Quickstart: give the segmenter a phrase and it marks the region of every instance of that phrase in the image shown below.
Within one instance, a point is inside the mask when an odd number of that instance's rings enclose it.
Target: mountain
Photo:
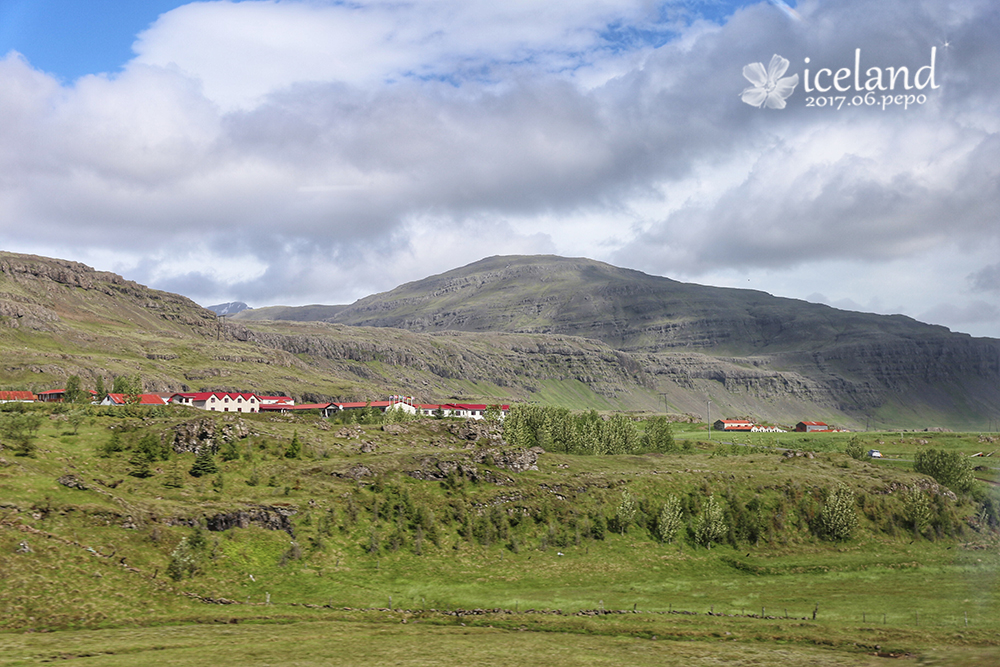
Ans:
[[[228,302],[226,303],[209,306],[206,308],[219,316],[231,316],[248,309],[249,307],[245,302]]]
[[[938,420],[953,425],[987,422],[1000,408],[1000,341],[953,333],[944,327],[921,323],[908,317],[853,312],[751,290],[709,287],[675,281],[591,260],[544,256],[493,257],[362,299],[348,306],[260,309],[243,312],[237,319],[248,321],[278,316],[290,320],[315,320],[357,326],[391,327],[418,332],[462,331],[554,334],[595,339],[642,361],[658,392],[675,395],[674,387],[689,387],[691,393],[746,414],[777,417],[789,414],[779,404],[787,400],[816,404],[822,413],[848,415],[854,423]],[[691,399],[682,401],[688,409],[696,409]],[[709,385],[696,387],[693,382],[707,379]]]
[[[596,341],[563,336],[430,333],[314,323],[265,322],[233,323],[183,297],[149,288],[77,262],[0,251],[0,389],[48,390],[63,387],[69,375],[79,376],[86,388],[109,387],[116,376],[140,374],[146,391],[243,390],[290,395],[304,401],[376,399],[403,392],[427,403],[452,398],[509,402],[530,400],[603,409],[655,407],[660,403],[651,379],[630,357]]]
[[[838,310],[824,305],[773,296],[760,291],[702,286],[650,275],[588,259],[547,256],[489,257],[464,267],[397,287],[390,291],[363,298],[348,306],[317,306],[265,308],[243,314],[246,319],[318,320],[351,325],[401,328],[414,331],[501,331],[525,333],[554,333],[595,338],[621,350],[653,352],[682,348],[737,355],[817,348],[834,339],[882,336],[951,336],[945,327],[923,324],[904,316],[886,316]]]
[[[345,306],[251,309],[223,319],[182,296],[158,291],[72,261],[0,252],[0,389],[44,390],[62,387],[70,374],[81,377],[85,387],[109,386],[115,376],[139,374],[147,391],[240,390],[289,394],[307,402],[336,399],[365,400],[403,392],[422,400],[533,401],[575,408],[664,411],[696,419],[743,416],[786,424],[812,418],[847,427],[982,429],[1000,412],[1000,340],[973,338],[906,318],[853,313],[756,292],[689,285],[587,260],[540,257],[493,258]],[[253,319],[281,313],[283,321]],[[294,321],[323,316],[334,321]]]

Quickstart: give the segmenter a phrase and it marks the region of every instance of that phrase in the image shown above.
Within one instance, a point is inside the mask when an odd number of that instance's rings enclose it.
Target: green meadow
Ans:
[[[94,664],[213,664],[227,659],[246,664],[634,664],[861,665],[876,664],[991,665],[1000,660],[1000,548],[993,457],[976,457],[975,487],[958,493],[913,470],[913,458],[925,448],[987,455],[998,441],[986,433],[753,434],[740,439],[677,423],[672,451],[630,455],[537,454],[533,469],[514,471],[498,441],[448,419],[385,424],[337,424],[314,416],[212,415],[188,409],[86,409],[83,420],[67,406],[28,408],[42,418],[28,456],[3,439],[0,470],[0,665],[72,660]],[[214,472],[194,477],[195,453],[174,451],[178,426],[209,422],[214,426]],[[839,488],[853,518],[848,534],[833,537],[827,524]],[[886,460],[854,459],[843,452],[851,441],[886,453]],[[678,506],[677,529],[666,540],[664,507]],[[719,507],[719,530],[706,540],[706,520]]]

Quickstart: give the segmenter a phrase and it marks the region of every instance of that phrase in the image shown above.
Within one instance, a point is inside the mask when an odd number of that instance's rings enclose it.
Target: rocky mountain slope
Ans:
[[[708,400],[750,414],[777,418],[812,402],[826,415],[850,415],[853,424],[919,420],[944,421],[953,425],[987,422],[1000,406],[1000,340],[974,338],[906,317],[853,312],[749,290],[718,288],[683,283],[589,260],[546,256],[493,257],[342,306],[279,307],[244,311],[237,319],[319,320],[350,325],[399,328],[417,332],[450,331],[555,334],[596,339],[633,357],[654,379],[655,389],[691,410]]]
[[[86,387],[109,386],[117,375],[141,375],[146,391],[239,390],[290,394],[303,400],[372,399],[395,393],[408,393],[428,402],[450,399],[521,401],[530,400],[576,408],[659,410],[704,420],[712,403],[712,417],[744,416],[787,424],[815,418],[848,427],[922,427],[983,428],[1000,410],[1000,342],[976,339],[904,318],[851,313],[754,292],[702,288],[588,261],[556,258],[495,258],[347,306],[249,310],[224,320],[181,296],[160,292],[74,262],[0,252],[0,389],[49,389],[61,387],[69,375],[80,375]],[[316,317],[325,312],[339,322],[253,320],[263,314]]]

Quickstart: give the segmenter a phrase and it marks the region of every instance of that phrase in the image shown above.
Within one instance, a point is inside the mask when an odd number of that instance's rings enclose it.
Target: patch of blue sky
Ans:
[[[657,6],[656,15],[640,24],[627,23],[622,21],[613,22],[600,32],[600,37],[604,43],[602,47],[614,53],[621,53],[646,48],[659,48],[679,36],[684,28],[699,20],[722,24],[741,8],[761,3],[768,0],[676,0],[666,2]]]
[[[72,81],[86,74],[118,72],[134,55],[132,46],[138,34],[150,26],[161,14],[188,3],[183,0],[45,0],[1,0],[0,5],[0,56],[13,50],[22,54],[33,67],[49,73],[64,81]]]

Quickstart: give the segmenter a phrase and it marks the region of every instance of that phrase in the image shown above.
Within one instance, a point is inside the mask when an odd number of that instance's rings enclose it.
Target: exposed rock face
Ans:
[[[225,443],[249,437],[251,433],[250,429],[242,419],[222,422],[211,418],[205,418],[180,424],[175,427],[172,448],[177,453],[189,452],[198,454],[207,446],[213,454],[218,452],[220,446]]]
[[[126,299],[118,306],[131,310],[137,305],[134,314],[146,319],[150,314],[161,319],[197,327],[208,327],[214,324],[214,315],[183,296],[151,289],[110,272],[97,271],[82,263],[36,256],[0,252],[0,275],[17,283],[28,293],[44,296],[50,301],[58,301],[61,297],[72,303],[77,300],[70,293],[62,295],[54,293],[50,286],[54,285],[81,289],[92,294],[95,302],[109,296],[113,301],[104,300],[100,302],[114,308],[114,300]],[[34,313],[44,322],[51,321],[54,310],[47,313],[43,311]],[[1,295],[0,299],[7,300],[9,309],[11,300],[20,300],[10,295]],[[85,310],[91,310],[97,303],[91,303]]]
[[[461,423],[450,423],[447,428],[452,434],[462,439],[472,441],[488,440],[495,443],[503,444],[502,436],[500,432],[493,428],[484,420],[469,419]]]
[[[246,528],[253,525],[269,530],[282,530],[294,538],[294,528],[290,518],[298,512],[291,508],[271,506],[261,506],[252,508],[217,514],[206,519],[206,528],[211,531],[222,531],[234,528]]]
[[[517,473],[529,470],[538,470],[537,462],[538,456],[545,451],[539,447],[533,447],[529,449],[511,448],[504,449],[497,447],[488,447],[477,449],[473,456],[473,460],[479,463],[491,465]]]
[[[537,462],[538,456],[545,451],[538,447],[528,449],[514,448],[499,447],[480,447],[469,455],[451,459],[441,459],[434,457],[422,458],[420,468],[406,473],[412,477],[424,480],[442,480],[455,473],[465,478],[475,481],[484,481],[502,485],[510,483],[510,479],[491,471],[479,468],[476,464],[492,466],[516,473],[538,469]]]
[[[61,477],[57,480],[58,483],[67,487],[82,490],[88,490],[88,487],[82,479],[76,475],[72,474],[68,474]]]
[[[21,301],[17,296],[9,294],[0,294],[0,324],[12,328],[25,328],[34,330],[47,331],[53,330],[55,323],[60,322],[57,314],[49,308]]]

